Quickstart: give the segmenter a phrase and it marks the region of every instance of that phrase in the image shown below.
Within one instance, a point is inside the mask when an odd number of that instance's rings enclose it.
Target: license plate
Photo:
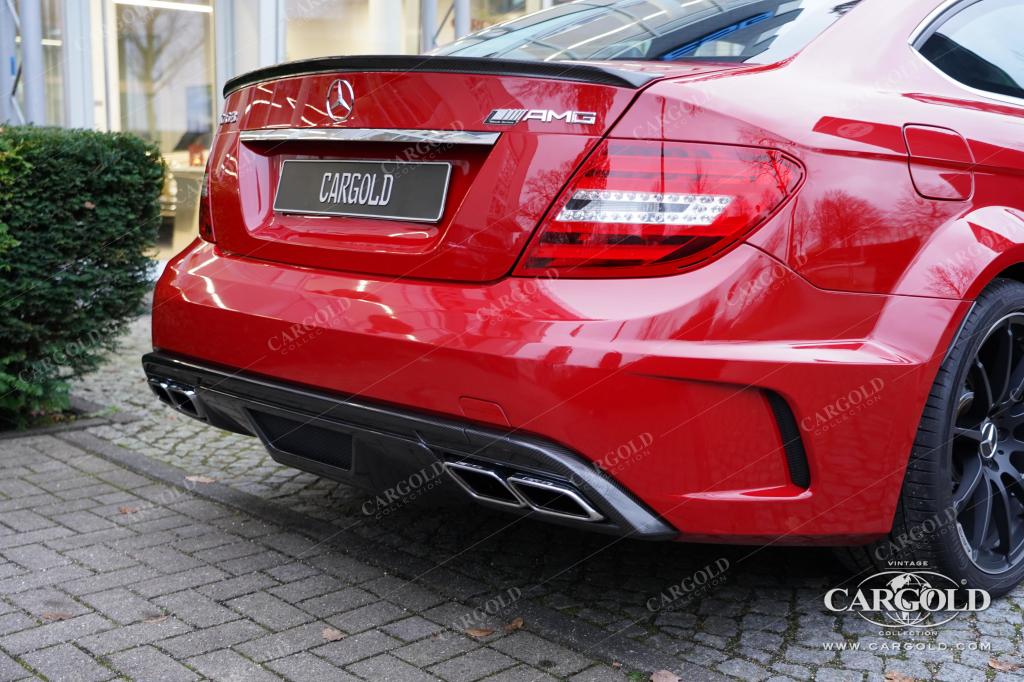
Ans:
[[[273,209],[281,213],[375,218],[422,222],[437,222],[442,218],[451,172],[451,164],[443,162],[340,161],[301,160],[284,160]]]

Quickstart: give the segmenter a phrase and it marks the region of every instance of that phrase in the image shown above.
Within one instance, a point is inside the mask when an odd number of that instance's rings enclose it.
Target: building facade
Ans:
[[[135,133],[158,144],[171,172],[164,196],[165,225],[162,235],[164,253],[176,249],[194,233],[195,201],[225,81],[239,73],[283,61],[338,54],[393,54],[421,52],[481,28],[549,6],[555,0],[0,0],[0,122],[87,128]]]

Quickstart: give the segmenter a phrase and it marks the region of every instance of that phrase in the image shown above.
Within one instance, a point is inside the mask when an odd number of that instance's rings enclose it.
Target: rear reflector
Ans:
[[[212,219],[212,214],[210,202],[210,181],[208,169],[202,179],[201,184],[198,215],[198,228],[199,236],[204,240],[211,243],[216,242]]]
[[[764,222],[794,193],[803,175],[799,164],[775,150],[680,142],[606,140],[594,151],[563,193],[535,236],[515,274],[525,276],[548,274],[553,270],[566,277],[640,277],[672,274],[699,265],[728,248]]]

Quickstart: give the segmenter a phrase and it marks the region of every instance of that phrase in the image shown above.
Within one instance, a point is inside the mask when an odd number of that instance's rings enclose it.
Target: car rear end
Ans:
[[[217,426],[259,436],[279,462],[379,491],[430,487],[510,512],[632,537],[750,540],[789,534],[792,542],[866,538],[888,530],[891,488],[842,496],[851,479],[889,474],[893,462],[856,453],[841,429],[817,423],[818,413],[837,400],[836,387],[864,387],[863,423],[881,438],[906,438],[917,408],[878,388],[905,382],[919,362],[868,340],[882,318],[891,323],[906,302],[826,292],[810,285],[746,238],[771,223],[793,221],[807,170],[793,150],[757,139],[707,145],[697,122],[687,139],[662,139],[659,123],[626,129],[616,124],[654,83],[691,84],[757,72],[760,67],[719,61],[570,63],[448,56],[323,59],[267,69],[229,83],[224,117],[211,153],[200,216],[201,238],[170,263],[156,289],[153,320],[154,352],[143,361],[156,395],[179,410]],[[838,503],[861,516],[828,514]],[[687,103],[659,116],[688,116]]]

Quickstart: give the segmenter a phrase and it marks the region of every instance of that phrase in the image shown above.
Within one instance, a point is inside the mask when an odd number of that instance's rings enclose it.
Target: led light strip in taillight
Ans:
[[[626,192],[602,190],[577,190],[555,219],[559,222],[585,222],[609,224],[677,225],[710,226],[721,216],[732,202],[735,197],[720,195],[669,194],[640,192]]]

